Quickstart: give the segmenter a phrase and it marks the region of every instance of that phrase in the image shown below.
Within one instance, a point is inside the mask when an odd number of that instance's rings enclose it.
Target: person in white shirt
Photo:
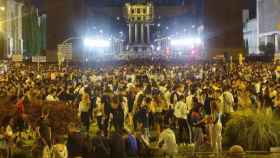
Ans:
[[[79,104],[78,114],[80,117],[82,123],[86,128],[87,132],[89,130],[90,120],[90,115],[92,114],[89,114],[90,104],[90,98],[88,93],[87,92],[89,91],[87,87],[85,90],[85,93],[83,93],[81,100]]]
[[[187,143],[186,135],[188,127],[187,122],[187,116],[189,112],[192,109],[188,109],[188,107],[184,101],[184,96],[180,96],[178,99],[179,101],[175,104],[174,115],[176,118],[178,122],[179,128],[179,143]]]
[[[157,143],[160,148],[160,151],[164,153],[166,155],[171,157],[178,153],[178,147],[176,141],[176,137],[174,131],[172,129],[168,128],[165,127],[165,128],[161,133],[159,137],[158,143]]]
[[[186,106],[189,108],[187,109],[192,109],[193,107],[193,99],[194,95],[190,94],[192,95],[188,95],[186,98]]]
[[[59,141],[54,145],[52,147],[52,158],[68,158],[68,151],[66,145],[62,142],[64,141],[62,138],[61,140],[57,140]]]
[[[234,104],[234,99],[233,94],[228,90],[230,89],[226,88],[223,94],[223,101],[224,105],[223,109],[223,113],[230,113],[234,112],[233,108]]]
[[[221,114],[222,116],[221,110],[220,110],[218,105],[219,103],[219,99],[215,99],[217,100],[212,104],[211,109],[212,125],[213,123],[212,128],[211,140],[212,144],[211,145],[213,149],[213,153],[214,152],[218,154],[222,152],[222,127]]]
[[[51,90],[49,94],[47,95],[46,100],[52,102],[58,101],[60,100],[56,97],[56,93],[55,90]]]

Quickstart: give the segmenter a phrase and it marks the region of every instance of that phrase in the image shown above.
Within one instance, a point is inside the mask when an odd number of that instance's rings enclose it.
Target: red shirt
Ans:
[[[22,114],[23,112],[24,114],[24,99],[22,98],[19,100],[18,100],[17,104],[16,102],[17,111]]]

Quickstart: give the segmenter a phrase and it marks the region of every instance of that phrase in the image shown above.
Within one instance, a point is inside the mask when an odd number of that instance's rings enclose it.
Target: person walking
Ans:
[[[179,129],[179,143],[187,143],[187,135],[186,137],[188,127],[187,122],[187,117],[190,110],[184,101],[184,96],[180,96],[178,99],[178,101],[175,105],[174,111],[174,115],[176,118],[178,123]]]

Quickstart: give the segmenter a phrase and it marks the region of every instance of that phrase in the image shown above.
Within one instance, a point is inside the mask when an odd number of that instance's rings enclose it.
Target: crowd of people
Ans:
[[[0,97],[16,101],[17,115],[25,115],[25,102],[32,100],[42,100],[50,102],[62,101],[71,108],[75,108],[80,121],[80,126],[70,122],[68,128],[68,137],[64,139],[55,139],[48,118],[49,114],[48,109],[43,109],[36,127],[26,126],[20,126],[25,123],[14,123],[13,116],[1,121],[0,145],[8,147],[5,151],[6,155],[11,155],[11,148],[19,138],[34,138],[36,146],[32,151],[34,157],[41,157],[48,152],[57,153],[57,157],[88,157],[89,153],[99,157],[138,157],[145,157],[155,150],[167,156],[176,155],[180,145],[191,144],[198,146],[202,144],[209,144],[214,152],[218,153],[222,151],[222,130],[226,122],[235,111],[247,109],[259,110],[264,109],[270,109],[276,113],[280,112],[280,69],[278,64],[253,63],[234,64],[219,63],[215,64],[169,65],[154,64],[139,66],[132,65],[112,66],[97,69],[73,67],[59,69],[55,66],[42,67],[40,71],[34,70],[32,66],[9,67],[8,71],[0,75]],[[93,137],[91,129],[95,124],[98,128]]]

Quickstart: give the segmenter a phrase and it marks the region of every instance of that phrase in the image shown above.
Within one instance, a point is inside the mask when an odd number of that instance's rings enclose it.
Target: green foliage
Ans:
[[[270,111],[264,111],[254,112],[250,110],[245,110],[247,111],[242,111],[234,113],[232,117],[228,122],[225,129],[224,134],[224,143],[228,146],[236,145],[240,145],[247,150],[269,150],[270,147],[280,145],[280,120]]]
[[[31,5],[25,5],[24,8],[24,12],[25,16],[23,16],[23,29],[24,55],[32,56],[39,55],[42,51],[42,50],[46,49],[46,17],[44,16],[39,16],[37,12],[37,9],[35,8]]]

